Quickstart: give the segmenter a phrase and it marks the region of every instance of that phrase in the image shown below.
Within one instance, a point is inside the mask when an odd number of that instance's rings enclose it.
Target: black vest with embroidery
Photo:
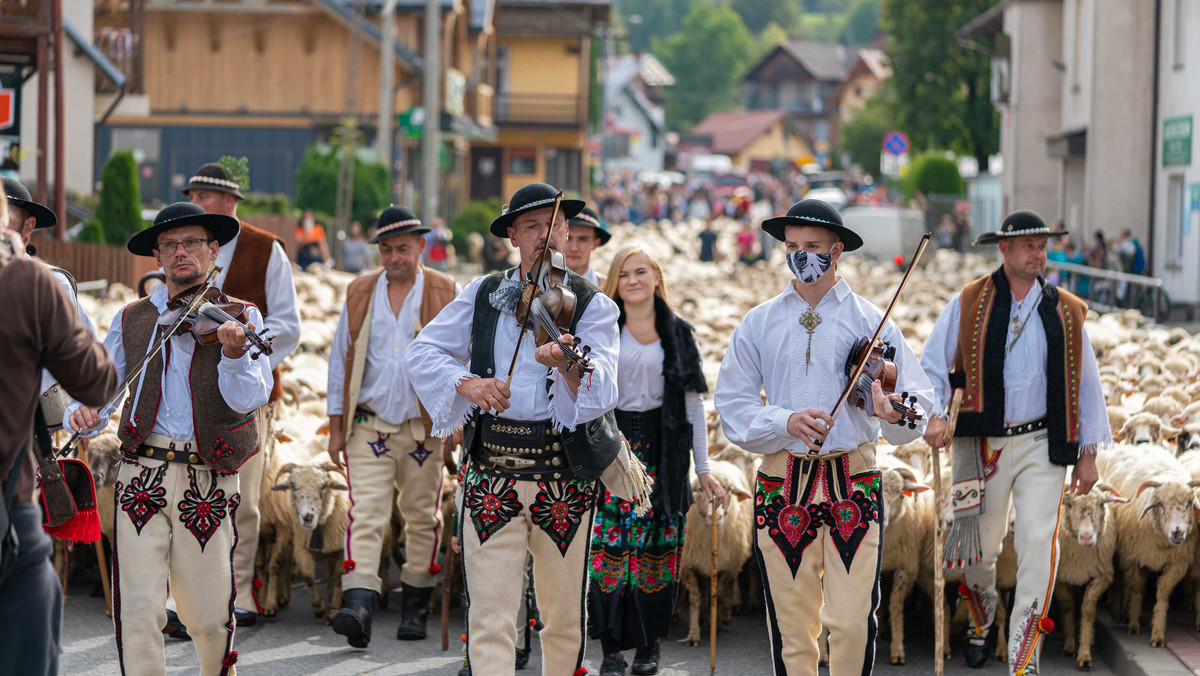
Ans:
[[[514,269],[490,274],[481,282],[476,296],[472,327],[472,343],[469,371],[480,378],[495,378],[494,338],[498,323],[501,319],[501,312],[492,305],[490,297],[503,281],[511,277]],[[568,276],[568,284],[578,299],[576,309],[570,325],[570,333],[574,336],[578,324],[586,309],[599,290],[587,280],[572,272]],[[609,462],[596,457],[590,457],[585,453],[582,458],[578,453],[568,453],[568,463],[574,469],[595,470],[596,475],[606,467]],[[472,449],[477,428],[475,423],[479,414],[478,410],[464,429],[463,449]],[[548,377],[547,388],[551,384]]]

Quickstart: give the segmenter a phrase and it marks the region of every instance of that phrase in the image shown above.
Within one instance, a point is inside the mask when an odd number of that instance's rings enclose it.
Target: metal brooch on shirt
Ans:
[[[808,343],[806,351],[806,376],[808,372],[808,366],[811,360],[811,344],[813,333],[822,320],[819,314],[815,312],[814,308],[811,306],[800,316],[799,321],[800,325],[806,329],[808,337]]]

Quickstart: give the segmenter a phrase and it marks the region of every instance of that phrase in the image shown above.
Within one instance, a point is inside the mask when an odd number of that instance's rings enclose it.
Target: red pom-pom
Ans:
[[[1038,623],[1038,628],[1043,634],[1047,634],[1053,631],[1054,627],[1054,623],[1052,619],[1048,617],[1042,617]]]
[[[536,620],[534,619],[529,619],[528,622],[528,626],[532,627],[536,626]]]
[[[429,568],[429,575],[438,575],[441,571],[441,566],[435,563],[432,563]]]
[[[586,668],[581,667],[575,671],[573,676],[587,676],[588,672]]]
[[[222,663],[223,666],[227,668],[234,666],[237,661],[238,657],[238,651],[230,651],[225,658]]]
[[[958,591],[959,595],[963,598],[969,598],[970,594],[970,590],[966,584],[960,584]]]
[[[904,259],[902,254],[898,254],[894,258],[894,263],[898,266],[902,266],[904,263]]]
[[[263,582],[259,579],[255,579],[253,585],[254,589],[257,590],[261,590],[263,586]]]
[[[467,640],[467,636],[466,634],[462,634],[460,637],[460,640],[465,643]]]
[[[356,562],[352,559],[347,559],[342,563],[345,574],[353,571],[356,567]]]

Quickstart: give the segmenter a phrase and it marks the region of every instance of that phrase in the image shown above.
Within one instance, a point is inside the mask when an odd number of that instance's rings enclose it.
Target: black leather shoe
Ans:
[[[530,657],[530,650],[526,650],[521,648],[515,648],[515,668],[518,670],[522,670],[527,667]]]
[[[464,665],[457,674],[457,676],[472,676],[471,667],[464,657]]]
[[[644,676],[657,674],[660,655],[660,650],[659,643],[656,639],[652,644],[638,648],[635,655],[631,670],[631,674],[638,676]]]
[[[373,590],[357,588],[343,590],[342,606],[331,621],[331,625],[336,634],[346,636],[350,646],[357,648],[367,648],[371,637],[371,623],[373,614],[379,594]]]
[[[600,667],[600,676],[625,676],[626,663],[622,653],[616,652],[605,656]]]
[[[181,621],[176,612],[168,609],[166,612],[167,617],[167,621],[162,630],[163,633],[173,638],[183,640],[192,640],[185,625]]]
[[[397,631],[396,638],[402,640],[421,640],[426,638],[426,626],[429,602],[433,589],[432,587],[416,587],[403,583],[402,619]]]
[[[995,646],[997,639],[997,627],[992,625],[984,636],[977,636],[973,627],[969,625],[967,631],[967,640],[963,652],[967,665],[972,668],[981,668],[987,664],[995,650]]]
[[[242,627],[255,626],[257,619],[257,613],[240,609],[234,609],[234,615],[237,627]]]

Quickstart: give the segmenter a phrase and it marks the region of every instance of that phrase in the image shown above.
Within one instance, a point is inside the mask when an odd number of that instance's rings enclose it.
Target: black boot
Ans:
[[[972,668],[981,668],[988,663],[995,650],[995,646],[997,639],[997,627],[992,625],[984,636],[977,636],[973,627],[969,625],[967,631],[967,639],[963,652],[967,665]]]
[[[349,645],[356,648],[367,648],[371,637],[371,622],[379,594],[373,590],[358,588],[352,588],[343,590],[342,605],[330,624],[336,633],[347,637]]]
[[[166,612],[167,617],[167,621],[165,625],[162,629],[162,633],[176,639],[185,640],[192,640],[184,623],[181,621],[176,612],[168,609]]]
[[[426,626],[428,611],[428,605],[433,589],[432,587],[416,587],[403,583],[402,620],[396,635],[399,640],[421,640],[426,638]]]
[[[457,676],[472,676],[472,672],[466,655],[464,655],[463,665],[459,672],[458,672]]]
[[[623,654],[619,652],[609,654],[605,655],[600,668],[600,676],[625,676],[625,670],[626,664]]]
[[[515,648],[515,669],[522,670],[527,667],[530,657],[530,650],[521,648]]]
[[[243,627],[254,626],[256,623],[258,613],[235,608],[234,613],[235,620],[238,627]]]
[[[643,676],[657,674],[660,655],[660,649],[658,640],[654,640],[650,645],[641,647],[636,652],[632,666],[631,673],[636,676]]]

